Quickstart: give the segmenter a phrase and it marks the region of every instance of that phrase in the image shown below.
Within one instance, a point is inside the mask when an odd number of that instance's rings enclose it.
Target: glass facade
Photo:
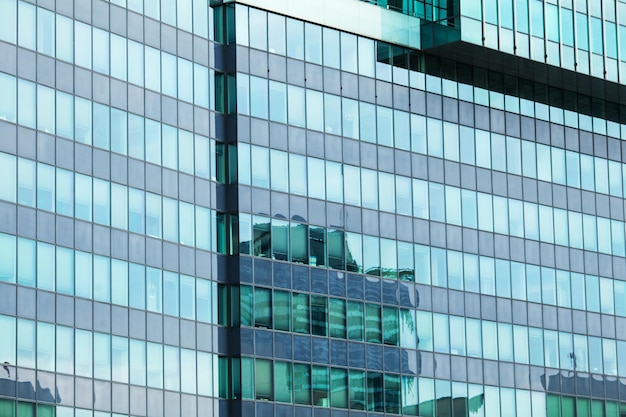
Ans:
[[[563,416],[624,417],[626,413],[626,127],[623,73],[625,8],[620,1],[457,0],[300,2],[245,0],[0,0],[0,263],[0,417],[294,417],[394,415],[433,417]],[[459,50],[478,52],[471,65]],[[363,19],[347,22],[345,12]]]

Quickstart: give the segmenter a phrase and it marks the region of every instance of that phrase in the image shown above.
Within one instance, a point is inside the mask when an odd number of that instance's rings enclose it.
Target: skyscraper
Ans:
[[[626,2],[611,0],[377,0],[272,0],[0,0],[0,364],[0,417],[240,417],[361,417],[375,415],[518,417],[626,417],[626,181],[622,137],[626,138]]]

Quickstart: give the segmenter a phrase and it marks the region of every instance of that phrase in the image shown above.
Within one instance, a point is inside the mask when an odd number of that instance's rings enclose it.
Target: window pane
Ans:
[[[0,120],[6,120],[12,122],[16,122],[17,118],[17,87],[16,78],[0,72],[0,91],[4,91],[0,99]],[[0,23],[0,38],[2,38],[2,34],[1,32],[4,28]],[[8,8],[12,6],[6,5],[0,6],[0,8],[4,7]],[[4,17],[4,11],[0,19]],[[7,3],[5,0],[3,3]],[[10,9],[8,11],[10,14]]]

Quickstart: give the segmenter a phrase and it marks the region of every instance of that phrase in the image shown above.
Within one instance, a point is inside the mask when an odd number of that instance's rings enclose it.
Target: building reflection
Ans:
[[[62,400],[57,386],[50,386],[34,376],[36,372],[28,370],[19,370],[11,366],[6,366],[1,370],[3,374],[0,378],[0,396],[31,400],[37,400],[41,402],[61,404]]]

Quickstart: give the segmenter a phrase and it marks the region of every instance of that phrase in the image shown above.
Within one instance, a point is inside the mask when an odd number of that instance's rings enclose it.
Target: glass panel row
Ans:
[[[217,229],[225,216],[210,209],[118,184],[113,183],[59,168],[6,154],[0,152],[0,174],[5,180],[0,187],[0,199],[11,202],[87,221],[207,250],[218,251]]]
[[[223,313],[219,320],[222,325],[250,326],[304,334],[395,346],[411,349],[549,367],[626,377],[626,342],[610,339],[558,331],[407,309],[400,309],[396,307],[335,298],[254,287],[242,286],[231,290],[233,304],[231,323],[227,322]],[[222,306],[228,302],[223,294],[219,299]]]
[[[621,417],[626,411],[626,405],[618,402],[556,395],[540,392],[430,379],[408,375],[386,374],[303,364],[242,357],[233,361],[232,391],[220,394],[229,394],[235,398],[266,400],[304,405],[309,405],[428,417],[451,417],[456,416],[495,417],[504,415],[514,417],[558,417],[562,416]],[[220,367],[226,367],[226,362],[221,358]]]
[[[0,73],[0,90],[4,92],[0,100],[0,120],[4,120],[88,145],[125,155],[192,175],[221,182],[225,182],[226,172],[224,145],[218,144],[214,140],[156,121],[94,102],[5,74]]]
[[[626,294],[626,282],[619,280],[495,258],[354,233],[240,213],[237,226],[240,240],[238,253],[279,260],[409,281],[466,291],[584,310],[626,316],[626,305],[619,300]]]
[[[0,281],[8,282],[88,299],[209,323],[217,323],[217,283],[208,280],[158,269],[139,264],[111,258],[0,233]]]
[[[237,5],[235,23],[238,43],[247,46],[292,58],[384,80],[430,92],[539,119],[616,137],[626,137],[626,129],[617,123],[533,101],[430,75],[424,74],[418,65],[412,65],[411,71],[406,68],[408,62],[419,62],[420,60],[402,56],[402,48],[345,33],[239,5]],[[529,57],[532,49],[533,59],[545,62],[545,45],[548,45],[549,63],[563,66],[570,69],[589,73],[589,64],[593,63],[593,75],[617,81],[618,63],[614,56],[609,56],[606,61],[606,67],[601,55],[589,53],[588,48],[579,50],[578,66],[574,66],[574,49],[572,43],[565,39],[573,39],[574,30],[563,34],[564,40],[561,45],[563,52],[562,60],[558,50],[559,44],[551,39],[545,42],[542,37],[528,36],[528,21],[525,29],[518,33],[516,54]],[[487,23],[484,33],[481,21],[481,7],[467,1],[462,3],[463,11],[463,39],[482,45],[481,34],[486,37],[485,45],[498,49],[498,26]],[[527,18],[528,8],[526,1],[521,1],[516,8],[510,5],[502,9],[507,13],[504,20],[513,19],[513,13]],[[501,49],[513,54],[512,30],[503,26],[499,30],[502,35]],[[625,46],[626,26],[619,26],[620,48]],[[619,11],[622,25],[626,20],[626,10],[620,2]],[[626,77],[626,64],[619,63],[620,78]],[[396,57],[403,67],[389,65],[390,57]],[[615,40],[609,32],[608,42],[615,47]],[[497,7],[489,7],[490,14],[495,12],[497,20]],[[547,9],[552,13],[557,7],[550,4]],[[587,20],[576,26],[586,29]],[[615,28],[615,24],[607,20],[606,26]],[[558,25],[550,25],[550,30],[558,30]],[[593,24],[597,26],[598,19],[592,17]],[[543,32],[543,22],[537,27]],[[626,52],[621,51],[619,56],[626,56]],[[422,3],[415,1],[415,5]]]
[[[253,147],[252,158],[246,153],[247,145],[239,144],[239,183],[324,200],[425,219],[478,230],[618,256],[623,256],[626,252],[624,229],[626,224],[622,221],[530,202],[417,179],[334,162],[257,147]],[[616,218],[621,218],[621,213],[615,213]]]
[[[3,14],[0,21],[7,24],[0,31],[0,39],[20,46],[121,80],[126,81],[205,108],[212,108],[209,92],[215,90],[209,84],[213,74],[207,67],[111,33],[22,1],[10,0],[3,0],[0,4],[3,8]],[[181,5],[190,2],[185,0],[177,2]],[[149,4],[159,4],[150,0]]]
[[[0,380],[5,380],[0,386],[10,390],[11,385],[6,381],[16,381],[14,366],[85,377],[207,396],[217,396],[217,372],[212,372],[217,366],[218,357],[214,354],[94,332],[0,315],[0,328],[3,333],[3,342],[0,348],[1,355],[8,371],[4,370]],[[0,392],[0,395],[15,396],[15,392]]]
[[[625,195],[626,171],[622,163],[491,132],[372,104],[243,74],[237,74],[238,112],[243,114],[360,140],[370,142],[484,168],[610,195],[621,197]]]

